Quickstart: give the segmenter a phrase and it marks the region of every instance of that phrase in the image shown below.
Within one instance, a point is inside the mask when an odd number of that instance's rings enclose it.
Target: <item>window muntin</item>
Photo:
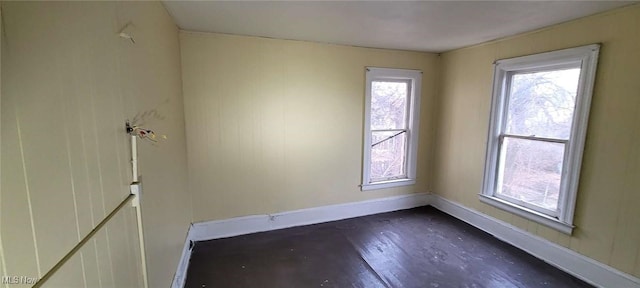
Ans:
[[[497,61],[495,67],[493,101],[483,189],[480,199],[484,202],[569,234],[572,230],[573,215],[590,103],[595,75],[599,45],[590,45],[581,47]]]
[[[405,129],[408,124],[408,103],[410,92],[410,81],[406,81],[391,79],[386,80],[378,80],[372,81],[371,88],[371,130]]]
[[[550,67],[543,71],[527,72],[512,72],[506,74],[506,81],[509,85],[506,93],[506,121],[500,134],[498,168],[495,196],[551,216],[557,217],[563,162],[573,123],[580,68],[578,61],[573,67],[562,66]]]
[[[367,73],[365,112],[365,123],[363,173],[362,190],[385,188],[402,185],[409,185],[415,183],[415,174],[417,143],[417,125],[419,109],[419,91],[421,79],[421,72],[413,70],[374,68],[369,67]]]
[[[560,143],[530,139],[526,139],[506,136],[502,140],[498,169],[496,196],[543,213],[554,216],[558,216],[558,203],[560,191],[561,175],[564,159],[565,143]]]
[[[390,79],[386,80],[379,79],[372,82],[371,87],[371,151],[370,176],[371,182],[376,182],[406,178],[407,164],[406,154],[408,119],[408,115],[410,88],[410,81]]]
[[[383,181],[407,178],[406,173],[407,169],[406,164],[406,129],[394,131],[372,131],[372,137],[370,175],[371,182],[379,182]]]
[[[538,72],[520,73],[514,73],[510,75],[510,86],[507,112],[506,133],[525,136],[531,135],[548,138],[569,139],[572,123],[580,71],[579,62],[576,67],[565,69],[563,68]]]

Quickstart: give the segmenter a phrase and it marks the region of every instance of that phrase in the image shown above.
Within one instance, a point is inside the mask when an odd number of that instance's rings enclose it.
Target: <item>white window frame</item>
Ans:
[[[480,197],[481,201],[570,235],[574,227],[573,222],[576,198],[590,107],[600,45],[594,44],[585,46],[520,57],[495,61],[491,115],[485,164],[483,187]],[[544,209],[533,209],[504,197],[497,197],[498,174],[501,140],[506,133],[506,116],[509,97],[509,82],[513,74],[517,72],[530,72],[555,70],[573,66],[581,68],[578,84],[574,114],[570,137],[566,142],[558,203],[558,210],[545,212]]]
[[[420,114],[420,101],[422,72],[418,70],[366,67],[365,105],[364,122],[364,133],[362,178],[361,189],[362,191],[395,187],[415,184],[416,176],[418,137],[418,130]],[[371,126],[371,90],[373,81],[396,81],[409,83],[409,93],[407,101],[408,117],[408,121],[405,134],[407,146],[405,150],[406,155],[405,168],[406,174],[403,178],[380,181],[372,181],[370,176],[372,135]]]

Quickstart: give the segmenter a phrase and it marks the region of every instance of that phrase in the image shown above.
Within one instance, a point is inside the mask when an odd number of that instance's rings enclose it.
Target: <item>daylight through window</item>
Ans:
[[[380,68],[367,68],[366,100],[363,173],[363,190],[384,188],[401,185],[408,185],[415,183],[415,156],[417,148],[417,121],[421,72],[413,70],[387,69]]]
[[[513,212],[568,233],[571,232],[579,172],[583,149],[592,88],[599,46],[592,45],[583,47],[497,61],[495,70],[493,104],[483,193],[481,199],[488,203]]]

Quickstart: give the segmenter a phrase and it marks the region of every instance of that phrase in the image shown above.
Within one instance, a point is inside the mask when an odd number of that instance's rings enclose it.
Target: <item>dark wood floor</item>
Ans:
[[[191,258],[185,287],[203,288],[208,287],[444,287],[592,287],[585,283],[469,225],[430,207],[412,209],[313,225],[200,242],[196,243]]]

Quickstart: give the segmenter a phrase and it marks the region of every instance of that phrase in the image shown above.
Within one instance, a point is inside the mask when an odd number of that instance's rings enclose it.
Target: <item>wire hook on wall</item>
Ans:
[[[125,125],[126,127],[126,131],[129,135],[136,136],[141,139],[142,139],[153,142],[158,142],[157,138],[167,139],[166,135],[162,135],[158,136],[156,134],[153,130],[141,128],[141,127],[135,125],[131,125],[129,121],[126,121]]]
[[[132,22],[128,22],[123,28],[122,27],[118,33],[118,36],[122,38],[130,40],[134,45],[135,43],[135,41],[132,35],[125,30],[131,26],[133,26]]]

